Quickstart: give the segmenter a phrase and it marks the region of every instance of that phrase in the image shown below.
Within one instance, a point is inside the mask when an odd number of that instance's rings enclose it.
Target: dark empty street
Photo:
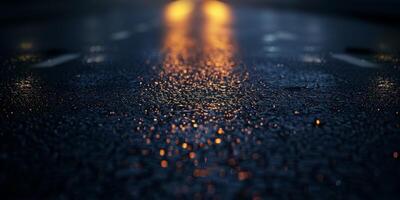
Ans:
[[[117,6],[84,14],[50,14],[24,21],[17,18],[11,23],[2,23],[0,35],[0,171],[1,199],[287,199],[399,199],[400,183],[400,29],[395,26],[349,17],[290,9],[282,9],[217,1],[201,1],[179,0],[147,5]]]

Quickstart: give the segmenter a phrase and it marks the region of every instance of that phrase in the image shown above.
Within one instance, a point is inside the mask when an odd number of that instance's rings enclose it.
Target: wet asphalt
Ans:
[[[4,27],[0,33],[1,50],[0,65],[0,191],[5,199],[349,199],[397,199],[399,194],[400,162],[400,51],[399,29],[355,19],[315,14],[292,10],[279,10],[232,5],[214,1],[199,3],[177,1],[145,9],[127,7],[113,9],[88,15],[66,16]]]

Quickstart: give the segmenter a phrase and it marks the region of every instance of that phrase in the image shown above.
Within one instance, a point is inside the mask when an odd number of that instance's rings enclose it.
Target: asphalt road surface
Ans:
[[[214,1],[199,3],[176,1],[149,8],[127,7],[81,15],[62,16],[16,24],[6,24],[0,33],[0,184],[2,199],[165,199],[355,199],[395,199],[399,198],[400,160],[400,56],[399,29],[355,19],[313,14],[292,10],[279,10],[232,5]]]

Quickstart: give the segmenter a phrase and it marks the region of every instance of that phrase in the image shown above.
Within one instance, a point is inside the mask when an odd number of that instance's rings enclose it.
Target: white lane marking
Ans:
[[[315,63],[317,64],[325,62],[323,61],[325,60],[321,57],[313,55],[306,55],[308,54],[300,56],[300,60],[306,63]]]
[[[297,39],[296,35],[293,34],[293,33],[281,31],[279,31],[277,32],[264,35],[263,40],[268,43],[274,42],[277,41],[292,41]]]
[[[158,20],[155,20],[151,22],[145,22],[137,24],[132,31],[132,32],[125,30],[119,31],[111,34],[111,40],[118,41],[127,39],[131,37],[133,33],[142,33],[146,32],[155,27],[159,25],[159,24]]]
[[[361,59],[347,54],[332,54],[332,57],[338,60],[346,62],[350,64],[355,65],[360,67],[369,68],[377,68],[378,66],[377,64],[370,62],[366,60]]]
[[[265,48],[264,46],[264,51],[265,51],[269,53],[276,53],[281,51],[282,49],[280,47],[274,46],[266,46]]]
[[[121,40],[123,40],[129,38],[131,35],[132,34],[128,31],[118,31],[120,32],[116,32],[111,35],[111,39],[116,41]]]
[[[57,66],[62,64],[76,59],[80,57],[80,55],[78,54],[65,54],[47,60],[36,64],[31,67],[36,68],[49,68]]]

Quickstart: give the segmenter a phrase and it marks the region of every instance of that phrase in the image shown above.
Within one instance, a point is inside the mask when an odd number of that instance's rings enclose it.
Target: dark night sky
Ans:
[[[62,16],[76,16],[82,14],[88,14],[116,7],[124,7],[128,6],[132,8],[149,8],[164,4],[171,0],[60,0],[56,1],[50,0],[32,0],[28,1],[22,0],[5,0],[0,7],[0,24],[13,24],[21,22],[25,23],[29,21],[45,19]],[[399,26],[400,18],[400,1],[396,0],[305,0],[223,0],[237,4],[249,6],[266,7],[274,7],[286,9],[294,9],[339,16],[354,17],[382,24],[389,24]]]

